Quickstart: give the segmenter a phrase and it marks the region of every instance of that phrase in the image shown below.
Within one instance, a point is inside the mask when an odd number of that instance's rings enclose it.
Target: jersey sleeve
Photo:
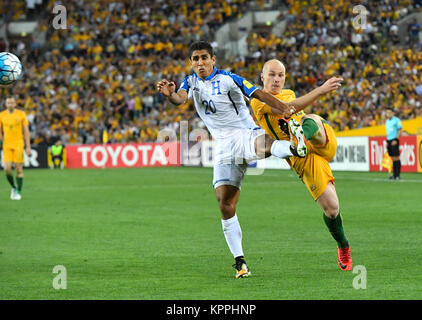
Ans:
[[[396,122],[398,130],[402,129],[403,127],[403,126],[401,121],[398,117]]]
[[[28,126],[29,124],[29,123],[26,116],[25,112],[22,112],[22,126]]]
[[[185,78],[182,82],[177,92],[178,92],[183,89],[184,90],[188,93],[189,93],[189,89],[190,87],[188,81],[189,76]]]
[[[255,86],[248,81],[242,77],[230,72],[228,74],[233,80],[237,87],[239,87],[243,94],[249,98],[250,98],[255,91],[259,89],[259,88]]]
[[[264,116],[262,115],[267,114],[271,113],[271,107],[257,99],[253,98],[250,103],[252,109],[256,117],[257,116]]]
[[[186,91],[188,95],[188,99],[191,99],[192,97],[192,90],[190,90],[190,86],[188,81],[189,77],[188,75],[182,82],[178,90],[177,89],[177,94],[180,90],[184,90]]]

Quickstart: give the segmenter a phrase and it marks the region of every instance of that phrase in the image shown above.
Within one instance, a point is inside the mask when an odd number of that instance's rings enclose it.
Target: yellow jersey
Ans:
[[[289,137],[280,129],[278,125],[278,121],[281,117],[281,115],[273,114],[270,106],[266,104],[255,98],[253,98],[250,103],[252,109],[259,126],[264,129],[267,133],[277,140],[289,140]],[[297,98],[296,97],[294,91],[287,89],[283,89],[280,93],[274,96],[278,99],[284,102],[289,102]],[[300,123],[300,119],[306,114],[302,111],[301,111],[291,116]]]
[[[316,146],[307,142],[308,152],[306,158],[291,157],[286,160],[292,168],[300,177],[315,200],[319,198],[330,182],[334,183],[334,178],[329,163],[335,156],[337,145],[336,137],[333,129],[326,121],[322,119],[323,125],[326,133],[327,141],[325,144]],[[275,139],[280,140],[289,140],[289,137],[278,127],[278,119],[282,116],[272,114],[271,107],[256,99],[252,99],[251,106],[256,118],[262,128]],[[282,90],[282,92],[275,97],[284,102],[289,102],[295,99],[295,95],[293,91],[289,90]],[[291,117],[299,122],[305,114],[302,110]]]
[[[3,143],[4,147],[11,146],[24,146],[23,131],[23,126],[28,126],[28,121],[25,112],[21,110],[15,109],[13,113],[11,113],[6,109],[0,113],[0,130],[2,130],[3,136]]]

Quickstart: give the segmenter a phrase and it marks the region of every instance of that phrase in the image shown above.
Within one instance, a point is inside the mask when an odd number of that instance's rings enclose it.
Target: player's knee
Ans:
[[[339,212],[339,208],[338,203],[333,201],[326,204],[327,205],[323,207],[324,213],[327,217],[332,219],[336,218]]]
[[[218,200],[220,211],[229,211],[231,210],[233,206],[230,201],[222,199],[220,199]]]
[[[334,219],[338,215],[339,209],[338,201],[336,201],[333,199],[324,199],[324,201],[320,201],[318,202],[325,215],[329,218]]]
[[[217,199],[219,206],[220,212],[221,212],[223,217],[230,217],[234,215],[235,211],[235,205],[229,200],[223,198],[219,198]]]
[[[326,143],[326,136],[322,122],[319,116],[312,114],[308,114],[301,118],[301,124],[305,132],[305,136],[307,140],[308,139],[311,144],[316,145],[325,145]],[[310,120],[308,121],[305,123],[306,120]]]
[[[271,148],[272,144],[275,140],[270,137],[271,136],[266,135],[265,138],[265,145],[263,149],[265,153],[265,157],[269,157],[271,154]]]

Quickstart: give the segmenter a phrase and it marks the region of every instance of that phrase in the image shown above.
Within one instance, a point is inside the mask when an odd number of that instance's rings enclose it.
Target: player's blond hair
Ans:
[[[285,66],[284,65],[280,60],[276,59],[271,59],[267,61],[266,61],[263,66],[262,71],[263,74],[266,73],[267,70],[270,63],[276,62],[279,63],[285,70]]]

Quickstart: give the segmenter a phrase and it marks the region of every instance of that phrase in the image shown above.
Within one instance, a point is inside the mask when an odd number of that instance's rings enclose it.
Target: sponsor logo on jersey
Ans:
[[[244,84],[247,89],[253,88],[252,87],[253,85],[249,82],[246,80],[244,80],[243,82],[243,86]]]

